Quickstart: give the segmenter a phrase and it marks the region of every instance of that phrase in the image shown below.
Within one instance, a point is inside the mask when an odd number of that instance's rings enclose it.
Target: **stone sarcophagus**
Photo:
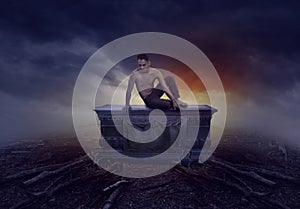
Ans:
[[[171,110],[163,111],[154,110],[142,105],[132,105],[128,112],[124,112],[121,105],[103,105],[94,109],[100,121],[101,137],[99,141],[100,149],[104,150],[103,154],[104,156],[109,146],[123,155],[134,157],[144,158],[154,156],[166,151],[172,146],[175,141],[177,145],[176,149],[188,149],[187,144],[193,143],[189,148],[188,153],[178,157],[182,163],[189,164],[193,162],[197,162],[203,147],[204,143],[210,143],[209,133],[210,129],[210,123],[212,116],[217,110],[207,105],[191,105],[179,111]]]

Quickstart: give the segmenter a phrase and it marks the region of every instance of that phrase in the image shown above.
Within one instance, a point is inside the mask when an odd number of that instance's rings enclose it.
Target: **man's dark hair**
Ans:
[[[149,56],[148,58],[147,54],[141,54],[137,55],[137,57],[138,61],[139,59],[143,60],[143,59],[147,61],[149,61]]]

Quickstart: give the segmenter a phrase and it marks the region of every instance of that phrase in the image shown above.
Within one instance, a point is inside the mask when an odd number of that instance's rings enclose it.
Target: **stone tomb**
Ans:
[[[152,111],[150,119],[151,117],[152,128],[149,119],[149,113],[153,110],[143,105],[132,105],[130,109],[127,113],[122,110],[123,106],[119,105],[103,105],[105,106],[96,107],[95,110],[100,121],[101,139],[100,137],[99,143],[102,157],[105,158],[110,156],[108,146],[109,146],[125,156],[136,157],[141,157],[143,158],[158,155],[171,147],[175,140],[179,140],[178,145],[175,149],[185,149],[186,144],[195,140],[192,146],[192,149],[184,156],[177,156],[178,160],[183,164],[190,164],[198,161],[203,146],[205,142],[210,143],[209,133],[210,129],[210,124],[212,116],[217,110],[207,105],[190,105],[181,111],[169,110],[163,112],[159,111]],[[151,141],[151,135],[157,135],[157,130],[162,130],[160,134]],[[149,142],[142,142],[147,136],[150,140]],[[109,145],[102,143],[104,139]],[[139,130],[133,133],[133,129]],[[177,151],[175,155],[179,155]],[[197,112],[200,115],[197,117]],[[162,116],[164,114],[164,119]]]

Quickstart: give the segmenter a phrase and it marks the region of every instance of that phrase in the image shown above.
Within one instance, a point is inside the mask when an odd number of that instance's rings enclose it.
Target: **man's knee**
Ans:
[[[170,90],[175,98],[179,98],[180,97],[179,94],[178,88],[176,84],[175,79],[173,76],[167,76],[165,79],[166,82]]]
[[[171,84],[175,85],[175,80],[173,76],[168,76],[164,78],[166,79],[165,80],[167,84]]]

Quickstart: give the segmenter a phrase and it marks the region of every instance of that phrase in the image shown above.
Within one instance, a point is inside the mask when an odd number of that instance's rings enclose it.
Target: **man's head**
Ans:
[[[139,54],[138,56],[137,54],[137,59],[139,67],[142,69],[149,68],[151,64],[151,63],[148,56],[145,54]]]

